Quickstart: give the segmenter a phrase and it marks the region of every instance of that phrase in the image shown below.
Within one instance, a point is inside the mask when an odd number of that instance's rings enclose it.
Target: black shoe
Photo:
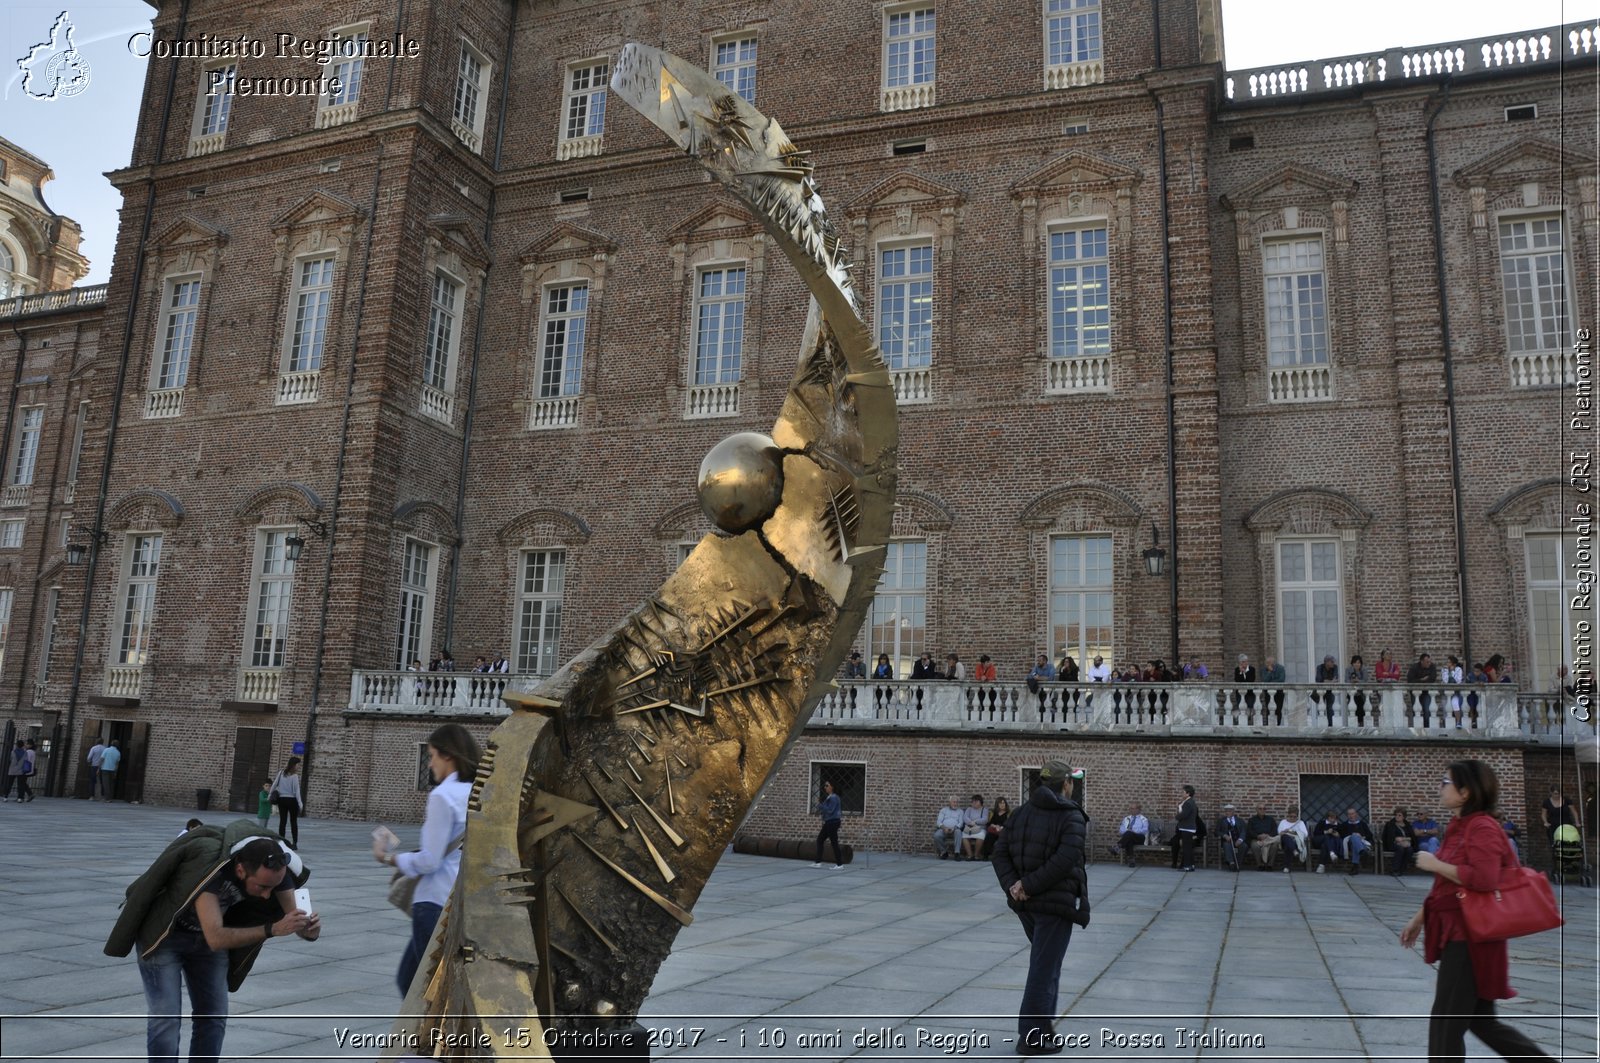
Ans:
[[[950,855],[948,852],[941,852],[939,858],[940,860],[944,860],[949,859]]]

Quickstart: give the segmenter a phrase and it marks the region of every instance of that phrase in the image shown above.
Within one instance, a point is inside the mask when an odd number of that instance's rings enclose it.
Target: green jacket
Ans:
[[[277,834],[262,830],[253,819],[237,819],[223,829],[203,824],[174,839],[144,874],[127,887],[126,898],[103,951],[109,956],[126,957],[137,943],[140,958],[146,957],[163,942],[172,929],[177,914],[193,900],[207,883],[230,866],[229,854],[251,838],[266,837],[283,843]],[[247,897],[225,912],[224,923],[230,926],[257,925],[282,914],[277,900]],[[228,991],[236,991],[247,975],[262,944],[258,943],[229,950]],[[281,888],[297,888],[307,881],[310,873],[292,850],[285,849],[290,868]]]

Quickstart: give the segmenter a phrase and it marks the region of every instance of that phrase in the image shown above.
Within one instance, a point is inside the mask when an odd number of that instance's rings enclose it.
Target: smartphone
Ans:
[[[314,914],[311,905],[309,890],[303,887],[294,889],[293,894],[295,908],[308,914]]]

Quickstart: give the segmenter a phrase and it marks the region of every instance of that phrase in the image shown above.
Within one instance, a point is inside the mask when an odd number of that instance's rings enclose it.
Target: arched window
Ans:
[[[14,260],[10,251],[4,244],[0,244],[0,298],[6,298],[12,296],[14,286],[12,277],[14,268]]]

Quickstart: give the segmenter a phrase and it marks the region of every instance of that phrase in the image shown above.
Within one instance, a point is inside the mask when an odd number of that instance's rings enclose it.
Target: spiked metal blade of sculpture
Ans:
[[[777,126],[703,70],[660,50],[629,44],[617,62],[610,89],[661,129],[751,209],[803,277],[813,296],[796,374],[771,435],[738,432],[713,448],[700,466],[700,503],[720,531],[706,536],[674,574],[619,626],[530,694],[507,694],[513,713],[491,736],[472,791],[459,879],[394,1030],[443,1059],[538,1053],[546,1029],[574,1034],[631,1019],[732,834],[802,728],[860,629],[882,568],[895,494],[897,423],[891,378],[858,313],[847,254],[823,211],[808,159]],[[507,1027],[531,1031],[530,1043],[506,1045]]]

